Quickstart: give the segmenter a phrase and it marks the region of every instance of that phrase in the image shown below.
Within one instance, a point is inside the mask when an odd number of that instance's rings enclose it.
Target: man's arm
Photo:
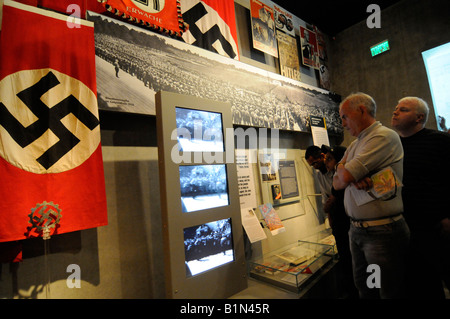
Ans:
[[[348,185],[354,182],[355,182],[355,180],[351,173],[346,169],[345,168],[344,163],[340,162],[342,163],[339,163],[336,169],[336,172],[333,178],[333,185],[334,189],[339,190],[345,189]]]
[[[368,177],[364,177],[358,181],[356,181],[352,174],[346,169],[343,163],[339,163],[336,169],[336,172],[333,178],[333,187],[337,190],[345,189],[348,185],[353,184],[357,189],[361,189],[368,190],[373,187],[372,180]]]
[[[387,166],[399,160],[403,157],[403,151],[400,140],[397,134],[389,131],[388,134],[380,134],[372,136],[371,138],[364,142],[364,147],[360,148],[357,156],[353,157],[347,164],[347,153],[338,165],[333,180],[333,185],[336,190],[345,189],[348,185],[352,184],[358,189],[368,190],[373,186],[369,176],[367,175],[372,171],[374,171],[381,167]]]

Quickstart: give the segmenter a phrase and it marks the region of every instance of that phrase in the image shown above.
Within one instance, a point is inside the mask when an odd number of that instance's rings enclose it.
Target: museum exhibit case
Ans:
[[[250,277],[269,283],[277,287],[293,292],[297,293],[301,292],[308,283],[314,278],[318,276],[324,267],[333,261],[333,245],[308,242],[299,240],[298,242],[281,248],[249,262],[249,271]]]

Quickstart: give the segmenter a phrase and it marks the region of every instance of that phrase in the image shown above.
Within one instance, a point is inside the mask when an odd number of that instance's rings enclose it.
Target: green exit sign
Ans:
[[[372,57],[373,57],[389,50],[390,50],[388,39],[383,41],[371,47],[370,48]]]

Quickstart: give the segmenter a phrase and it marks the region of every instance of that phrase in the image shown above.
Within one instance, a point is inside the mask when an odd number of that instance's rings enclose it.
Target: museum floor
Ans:
[[[296,293],[279,288],[267,283],[251,278],[248,281],[248,288],[232,296],[231,299],[346,299],[346,296],[339,291],[336,274],[336,260],[324,268],[320,274],[298,293]],[[445,295],[447,300],[450,300],[450,291],[445,288]]]

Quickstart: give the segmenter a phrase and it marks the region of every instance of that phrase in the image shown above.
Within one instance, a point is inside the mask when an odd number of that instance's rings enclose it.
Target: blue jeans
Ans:
[[[365,299],[384,298],[382,299],[405,298],[405,260],[409,244],[410,234],[409,229],[404,219],[402,219],[386,225],[363,228],[351,225],[349,232],[350,248],[352,255],[353,271],[355,284],[359,292],[360,298]],[[380,274],[380,288],[369,288],[367,281],[368,277],[372,275],[372,271],[368,271],[367,267],[372,264],[379,266]]]

